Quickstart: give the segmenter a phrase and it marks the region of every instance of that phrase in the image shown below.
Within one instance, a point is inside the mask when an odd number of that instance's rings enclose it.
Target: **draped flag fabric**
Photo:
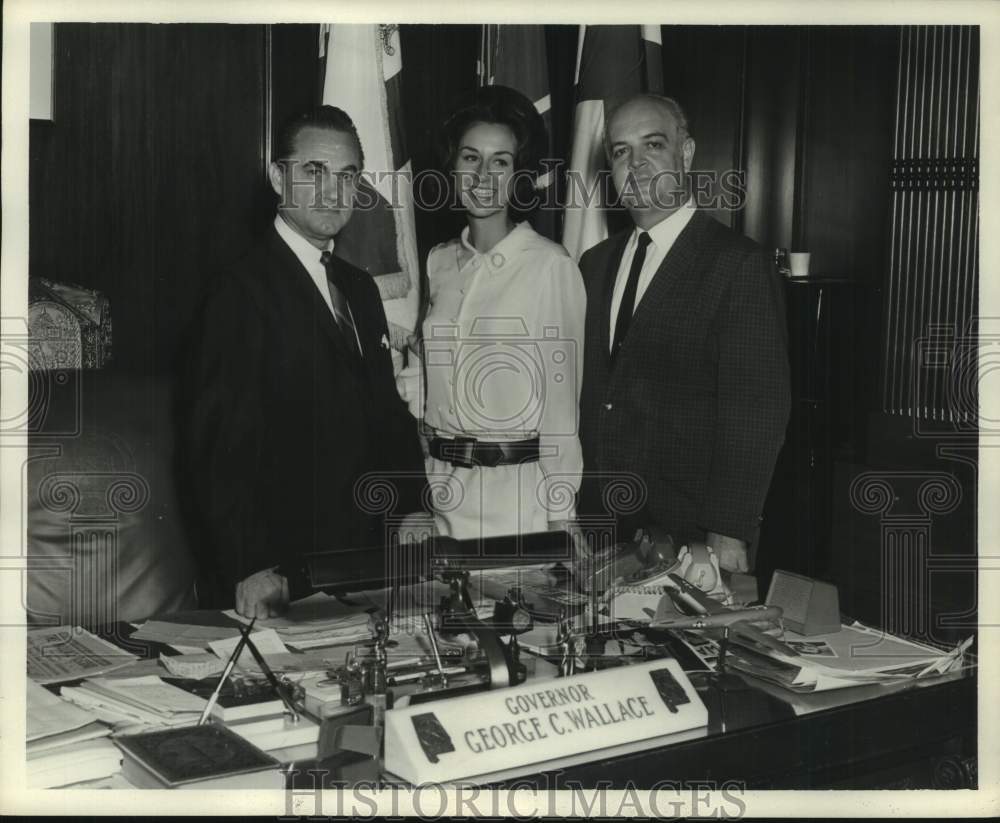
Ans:
[[[663,93],[662,44],[659,26],[621,26],[581,26],[578,38],[576,77],[576,107],[567,181],[567,203],[564,219],[562,243],[576,260],[588,249],[608,236],[604,187],[599,186],[599,178],[607,166],[603,142],[606,113],[628,95],[644,91]]]
[[[387,314],[395,368],[398,372],[408,337],[415,329],[419,308],[419,272],[413,204],[411,165],[404,138],[400,88],[402,63],[398,26],[334,24],[321,27],[320,58],[325,58],[322,103],[341,107],[355,122],[363,148],[366,174],[358,193],[358,201],[352,218],[336,238],[335,254],[370,273],[378,286]]]
[[[544,120],[549,138],[549,145],[545,147],[545,159],[554,158],[552,139],[551,100],[544,25],[516,25],[482,25],[480,57],[477,67],[479,86],[498,85],[515,89],[532,101]],[[541,206],[532,217],[533,228],[554,241],[558,235],[558,211],[544,205],[550,201],[548,187],[557,185],[553,173],[546,167],[539,176],[536,185]]]

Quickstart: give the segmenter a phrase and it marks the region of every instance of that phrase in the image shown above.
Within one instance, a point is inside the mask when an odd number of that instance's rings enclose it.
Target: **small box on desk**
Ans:
[[[800,635],[809,636],[839,632],[841,625],[838,590],[835,585],[782,570],[775,570],[765,603],[770,606],[777,606],[783,609],[782,622],[790,629]]]

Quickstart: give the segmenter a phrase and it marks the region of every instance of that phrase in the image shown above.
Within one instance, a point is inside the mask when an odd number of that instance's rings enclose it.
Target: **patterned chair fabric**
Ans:
[[[31,368],[35,370],[68,369],[101,369],[110,361],[112,348],[111,312],[108,299],[99,292],[70,284],[60,283],[34,276],[29,282],[29,347]]]

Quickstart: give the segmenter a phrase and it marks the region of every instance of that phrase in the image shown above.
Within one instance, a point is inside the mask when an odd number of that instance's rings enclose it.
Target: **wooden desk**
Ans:
[[[977,680],[974,671],[890,686],[864,686],[808,695],[793,694],[754,678],[743,678],[743,686],[723,693],[707,685],[699,690],[709,710],[709,726],[700,738],[610,759],[597,755],[588,763],[519,778],[506,784],[550,790],[596,787],[650,789],[660,784],[762,789],[976,788]],[[294,789],[308,792],[319,778],[327,788],[339,785],[334,773],[321,761],[297,762]],[[534,677],[541,679],[554,668],[539,659]],[[121,627],[106,636],[119,642],[132,631]]]
[[[664,747],[611,758],[595,755],[593,762],[517,778],[495,786],[527,786],[545,790],[596,788],[649,790],[663,783],[756,789],[976,788],[977,704],[977,678],[966,672],[903,685],[855,687],[812,695],[796,695],[754,678],[742,678],[745,688],[720,694],[715,688],[698,689],[709,710],[709,726],[701,737]],[[323,763],[300,764],[295,789],[313,789],[315,778],[307,771],[314,768],[322,775]],[[541,660],[535,677],[541,676],[545,666]],[[324,784],[333,787],[340,785],[335,779]]]
[[[517,781],[548,789],[603,786],[620,789],[628,785],[647,790],[665,781],[696,786],[700,782],[720,788],[725,784],[754,789],[976,788],[976,677],[954,675],[938,679],[932,684],[879,692],[880,687],[867,687],[811,696],[805,702],[796,694],[796,703],[842,702],[797,716],[792,706],[768,693],[781,690],[756,684],[741,696],[726,694],[727,731],[720,732],[721,709],[718,700],[707,699],[711,725],[705,737],[659,749],[569,768],[560,774],[544,773]]]

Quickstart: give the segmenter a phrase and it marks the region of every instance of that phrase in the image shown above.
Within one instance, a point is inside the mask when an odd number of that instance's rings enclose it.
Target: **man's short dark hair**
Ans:
[[[276,161],[286,160],[294,154],[296,141],[302,130],[311,127],[336,131],[349,135],[354,142],[358,154],[360,166],[364,168],[364,154],[355,124],[347,113],[335,106],[325,105],[296,114],[286,120],[277,133],[274,147],[273,158]]]

